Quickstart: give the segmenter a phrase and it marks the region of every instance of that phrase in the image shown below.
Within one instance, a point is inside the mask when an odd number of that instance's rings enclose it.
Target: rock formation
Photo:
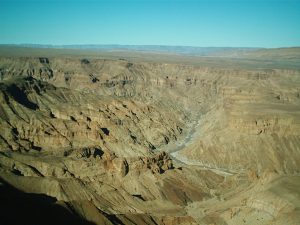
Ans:
[[[8,194],[0,198],[1,211],[5,212],[5,224],[18,224],[17,219],[6,215],[10,206],[3,202],[9,198],[16,202],[15,196],[33,199],[28,207],[43,206],[46,210],[48,206],[55,211],[71,217],[53,222],[68,224],[183,224],[282,224],[293,225],[299,223],[300,145],[300,68],[276,68],[272,69],[240,68],[216,67],[209,65],[191,65],[174,63],[148,62],[69,57],[40,57],[36,58],[22,57],[1,57],[0,62],[0,191]],[[23,213],[24,219],[39,224],[41,220],[32,220]]]

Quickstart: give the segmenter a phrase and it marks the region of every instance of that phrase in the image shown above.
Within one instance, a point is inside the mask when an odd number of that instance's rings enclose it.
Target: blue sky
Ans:
[[[233,47],[279,47],[300,46],[300,0],[180,0],[102,0],[58,0],[0,0],[0,44],[18,44],[22,43],[41,44],[114,44],[145,45],[175,45],[207,47],[212,46],[218,47],[222,46]]]

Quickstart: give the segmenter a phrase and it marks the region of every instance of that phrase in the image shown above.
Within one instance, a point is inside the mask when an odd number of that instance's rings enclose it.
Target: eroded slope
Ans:
[[[0,172],[3,185],[11,185],[25,192],[45,194],[54,198],[59,205],[89,221],[99,224],[252,224],[259,219],[262,224],[279,223],[288,218],[286,225],[299,222],[298,174],[300,166],[300,114],[300,79],[299,70],[231,69],[173,64],[132,62],[124,60],[105,60],[81,58],[0,58],[1,85],[0,106]]]

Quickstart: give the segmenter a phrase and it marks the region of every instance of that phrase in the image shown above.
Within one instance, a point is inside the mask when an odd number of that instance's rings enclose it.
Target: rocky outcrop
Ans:
[[[108,60],[84,58],[41,57],[37,58],[0,58],[0,181],[6,188],[16,188],[20,191],[37,195],[45,195],[53,207],[60,205],[74,214],[96,224],[255,224],[259,220],[265,224],[272,223],[293,225],[298,223],[298,193],[300,160],[299,69],[234,69],[213,63],[209,66],[197,66],[121,60]]]
[[[168,154],[164,152],[162,152],[157,155],[157,156],[151,158],[147,157],[140,157],[138,162],[135,162],[133,166],[135,169],[140,170],[150,169],[152,172],[153,173],[159,173],[159,174],[163,173],[167,170],[175,168],[173,166],[173,165],[172,161]]]
[[[175,118],[181,118],[174,113],[163,110],[154,105],[145,106],[140,102],[128,99],[120,100],[87,94],[62,88],[58,88],[44,82],[31,78],[20,78],[17,84],[5,83],[1,85],[1,126],[6,128],[0,131],[2,140],[1,145],[3,150],[8,149],[23,151],[36,150],[41,151],[54,151],[61,154],[68,154],[68,152],[78,148],[98,146],[103,149],[108,149],[118,155],[123,156],[149,155],[156,148],[162,145],[167,144],[165,139],[172,140],[176,139],[180,134],[178,127],[183,126],[183,124]],[[169,118],[163,120],[163,115],[170,114]]]
[[[166,153],[161,153],[149,158],[121,158],[105,153],[98,155],[99,149],[82,149],[79,159],[77,154],[71,154],[67,156],[59,156],[10,152],[1,152],[0,157],[0,177],[6,183],[15,187],[22,191],[33,193],[43,193],[59,202],[69,205],[80,215],[89,220],[102,225],[103,219],[115,223],[133,224],[139,221],[151,221],[148,223],[165,224],[195,224],[195,220],[184,213],[183,208],[190,200],[200,200],[211,195],[206,192],[206,185],[196,179],[196,176],[191,176],[188,170],[177,169],[172,166],[171,160]],[[210,178],[218,183],[222,181],[219,176],[210,174]]]
[[[216,100],[215,107],[210,110],[202,116],[199,128],[201,131],[197,139],[187,148],[178,154],[189,159],[200,162],[204,165],[219,168],[226,168],[235,171],[253,169],[254,167],[259,174],[268,169],[279,171],[285,173],[298,173],[300,168],[299,159],[300,128],[299,111],[300,103],[296,96],[297,88],[300,81],[296,74],[284,73],[281,71],[272,72],[273,76],[262,80],[257,81],[255,85],[250,83],[254,76],[244,77],[239,77],[239,82],[234,85],[222,87],[218,92],[219,99]],[[278,92],[284,92],[289,101],[281,101],[276,97]],[[288,80],[294,80],[290,83]]]

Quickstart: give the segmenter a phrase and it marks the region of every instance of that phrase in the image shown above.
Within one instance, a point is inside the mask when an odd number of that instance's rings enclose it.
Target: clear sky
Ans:
[[[22,43],[41,44],[118,44],[141,45],[175,45],[209,47],[213,46],[220,47],[279,47],[300,46],[300,0],[180,0],[81,0],[0,0],[0,44],[18,44]]]

